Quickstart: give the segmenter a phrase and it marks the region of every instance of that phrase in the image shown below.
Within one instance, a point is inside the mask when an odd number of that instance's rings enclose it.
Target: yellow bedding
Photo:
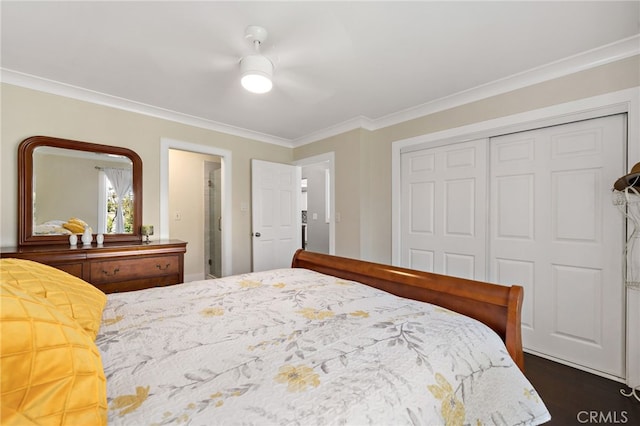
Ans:
[[[47,299],[60,310],[78,322],[94,340],[99,329],[102,312],[106,302],[106,295],[94,286],[80,279],[65,272],[52,267],[28,260],[7,258],[9,259],[0,259],[0,279],[3,284],[7,283],[17,287],[30,294]]]
[[[106,296],[89,284],[54,268],[26,260],[12,259],[0,259],[0,398],[1,404],[0,425],[26,425],[30,424],[49,425],[105,425],[107,420],[106,382],[100,354],[94,342],[95,335],[99,328],[102,309],[106,301]]]

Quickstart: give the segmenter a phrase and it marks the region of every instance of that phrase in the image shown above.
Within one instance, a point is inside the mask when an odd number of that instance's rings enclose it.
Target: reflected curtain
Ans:
[[[131,190],[132,186],[132,170],[113,168],[102,168],[103,171],[112,185],[117,198],[116,201],[116,215],[114,219],[114,233],[124,233],[124,227],[123,200]]]

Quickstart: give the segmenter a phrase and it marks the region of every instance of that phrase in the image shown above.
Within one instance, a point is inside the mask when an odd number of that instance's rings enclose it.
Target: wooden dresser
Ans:
[[[0,248],[0,257],[27,259],[53,266],[81,278],[107,293],[137,290],[153,287],[182,283],[184,275],[184,255],[187,243],[179,240],[162,240],[147,242],[112,242],[99,246],[94,242],[89,248],[79,244],[74,248],[67,245],[38,245]]]

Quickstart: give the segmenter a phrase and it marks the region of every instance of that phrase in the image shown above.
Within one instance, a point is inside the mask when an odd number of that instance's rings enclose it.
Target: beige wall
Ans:
[[[305,158],[328,152],[335,152],[335,184],[336,192],[335,196],[336,214],[340,219],[336,217],[335,242],[335,254],[348,257],[360,257],[361,233],[360,229],[361,219],[360,201],[363,197],[363,170],[366,166],[366,162],[361,151],[360,145],[367,131],[363,130],[354,130],[317,143],[309,144],[296,149],[296,159]]]
[[[336,253],[387,263],[391,261],[391,167],[392,143],[396,141],[546,107],[580,99],[640,86],[640,55],[630,58],[524,88],[415,119],[374,131],[353,131],[294,149],[294,160],[332,151],[336,152],[336,211],[342,213],[342,223],[336,225]],[[346,238],[350,242],[345,246]],[[351,219],[352,214],[358,217]]]
[[[0,202],[0,245],[13,247],[17,241],[17,147],[21,140],[34,135],[44,135],[130,148],[137,152],[143,162],[143,223],[159,225],[160,215],[160,138],[166,138],[228,150],[232,153],[233,268],[232,273],[248,272],[251,267],[250,215],[240,211],[240,203],[245,202],[250,205],[250,158],[287,163],[292,162],[292,149],[282,147],[126,111],[27,89],[2,83],[1,103]],[[193,272],[185,269],[185,275]]]
[[[229,150],[233,158],[233,206],[233,273],[249,272],[251,265],[250,214],[239,210],[242,203],[250,204],[250,158],[256,158],[269,161],[288,162],[328,152],[335,152],[336,213],[340,215],[340,221],[336,223],[336,254],[384,262],[391,261],[391,148],[394,141],[431,133],[620,90],[640,86],[640,56],[598,67],[374,131],[358,129],[294,149],[290,149],[120,110],[3,84],[2,89],[2,121],[0,161],[1,196],[0,241],[3,246],[16,244],[17,183],[16,179],[17,145],[24,138],[35,135],[46,135],[132,148],[142,157],[144,166],[143,223],[159,225],[159,162],[161,137]]]

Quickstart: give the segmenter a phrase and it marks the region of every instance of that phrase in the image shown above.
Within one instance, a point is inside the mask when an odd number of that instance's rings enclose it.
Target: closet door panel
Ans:
[[[497,239],[509,241],[531,242],[534,237],[534,174],[521,174],[496,177],[493,209],[492,213],[496,219],[496,228],[495,233]],[[519,214],[510,214],[514,207],[518,206]]]
[[[402,201],[401,216],[401,264],[411,268],[475,279],[486,279],[486,210],[487,202],[486,139],[432,148],[401,154]]]
[[[516,283],[524,287],[524,294],[530,295],[535,293],[535,263],[527,260],[519,260],[503,258],[495,258],[494,261],[493,271],[494,281],[498,283]],[[521,320],[523,329],[527,329],[531,330],[533,327],[533,318],[535,310],[535,298],[531,297],[525,297],[523,301]]]
[[[491,231],[489,239],[491,280],[503,283],[525,283],[525,296],[523,310],[523,344],[528,350],[618,377],[624,377],[624,290],[621,264],[624,233],[622,217],[611,202],[611,185],[624,172],[625,118],[619,115],[578,122],[492,138],[490,144]]]

